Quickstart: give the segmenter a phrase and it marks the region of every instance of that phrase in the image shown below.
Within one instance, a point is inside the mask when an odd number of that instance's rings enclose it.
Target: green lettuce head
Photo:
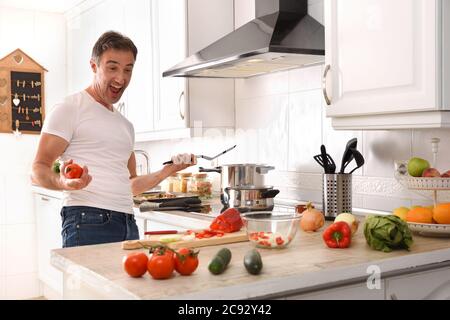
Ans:
[[[364,228],[364,235],[369,246],[373,249],[385,252],[390,252],[395,249],[405,249],[409,250],[413,242],[412,235],[407,223],[402,220],[398,217],[393,215],[382,216],[374,215],[370,215],[366,217]]]

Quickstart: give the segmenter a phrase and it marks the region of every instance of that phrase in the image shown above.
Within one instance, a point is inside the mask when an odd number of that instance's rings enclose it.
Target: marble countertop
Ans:
[[[368,276],[368,267],[375,265],[381,270],[382,276],[410,272],[415,268],[450,262],[450,250],[448,238],[430,238],[415,236],[411,251],[399,250],[386,253],[369,249],[361,229],[354,236],[351,247],[346,249],[332,249],[325,247],[321,237],[323,232],[309,233],[299,231],[290,246],[284,249],[258,249],[262,257],[264,266],[261,274],[256,276],[248,274],[243,265],[243,256],[254,246],[247,242],[200,248],[200,264],[195,273],[186,277],[174,273],[173,278],[166,280],[154,280],[147,274],[140,278],[131,278],[122,270],[121,258],[131,251],[123,251],[119,243],[52,250],[52,265],[65,273],[68,277],[75,275],[94,288],[104,297],[114,299],[234,299],[271,298],[300,293],[357,282],[364,283]],[[219,249],[226,246],[232,251],[232,260],[226,271],[220,275],[212,275],[207,269],[209,262]]]

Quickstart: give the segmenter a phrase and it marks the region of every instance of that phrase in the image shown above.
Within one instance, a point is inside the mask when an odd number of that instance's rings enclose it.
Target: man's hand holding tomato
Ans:
[[[72,159],[68,161],[65,161],[62,165],[60,169],[60,182],[64,190],[79,190],[85,188],[91,181],[93,177],[89,175],[87,166],[83,166],[83,168],[76,164],[74,164]]]

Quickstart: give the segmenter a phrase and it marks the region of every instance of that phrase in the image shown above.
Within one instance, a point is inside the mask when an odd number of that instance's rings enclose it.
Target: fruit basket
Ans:
[[[406,176],[404,177],[397,177],[397,180],[403,185],[409,189],[416,190],[450,190],[450,178],[443,178],[433,177],[429,178],[423,177],[416,177]]]
[[[408,225],[411,231],[416,232],[421,235],[425,236],[442,237],[450,237],[450,224],[429,224],[423,223],[407,222]]]
[[[397,181],[404,187],[416,193],[433,200],[434,204],[441,202],[450,202],[450,177],[414,177],[409,175],[407,171],[407,162],[403,161],[395,162],[395,173],[394,175]],[[431,138],[433,157],[433,163],[432,167],[434,168],[436,163],[437,153],[439,138]]]

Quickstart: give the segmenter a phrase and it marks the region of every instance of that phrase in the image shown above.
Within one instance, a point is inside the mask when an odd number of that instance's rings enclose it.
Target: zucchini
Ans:
[[[223,273],[230,262],[232,256],[231,251],[227,248],[223,248],[218,251],[209,264],[208,268],[211,273],[217,275]]]
[[[246,269],[250,274],[255,275],[259,274],[261,271],[263,267],[262,259],[261,256],[257,250],[253,249],[249,251],[248,251],[244,257],[244,265]]]

